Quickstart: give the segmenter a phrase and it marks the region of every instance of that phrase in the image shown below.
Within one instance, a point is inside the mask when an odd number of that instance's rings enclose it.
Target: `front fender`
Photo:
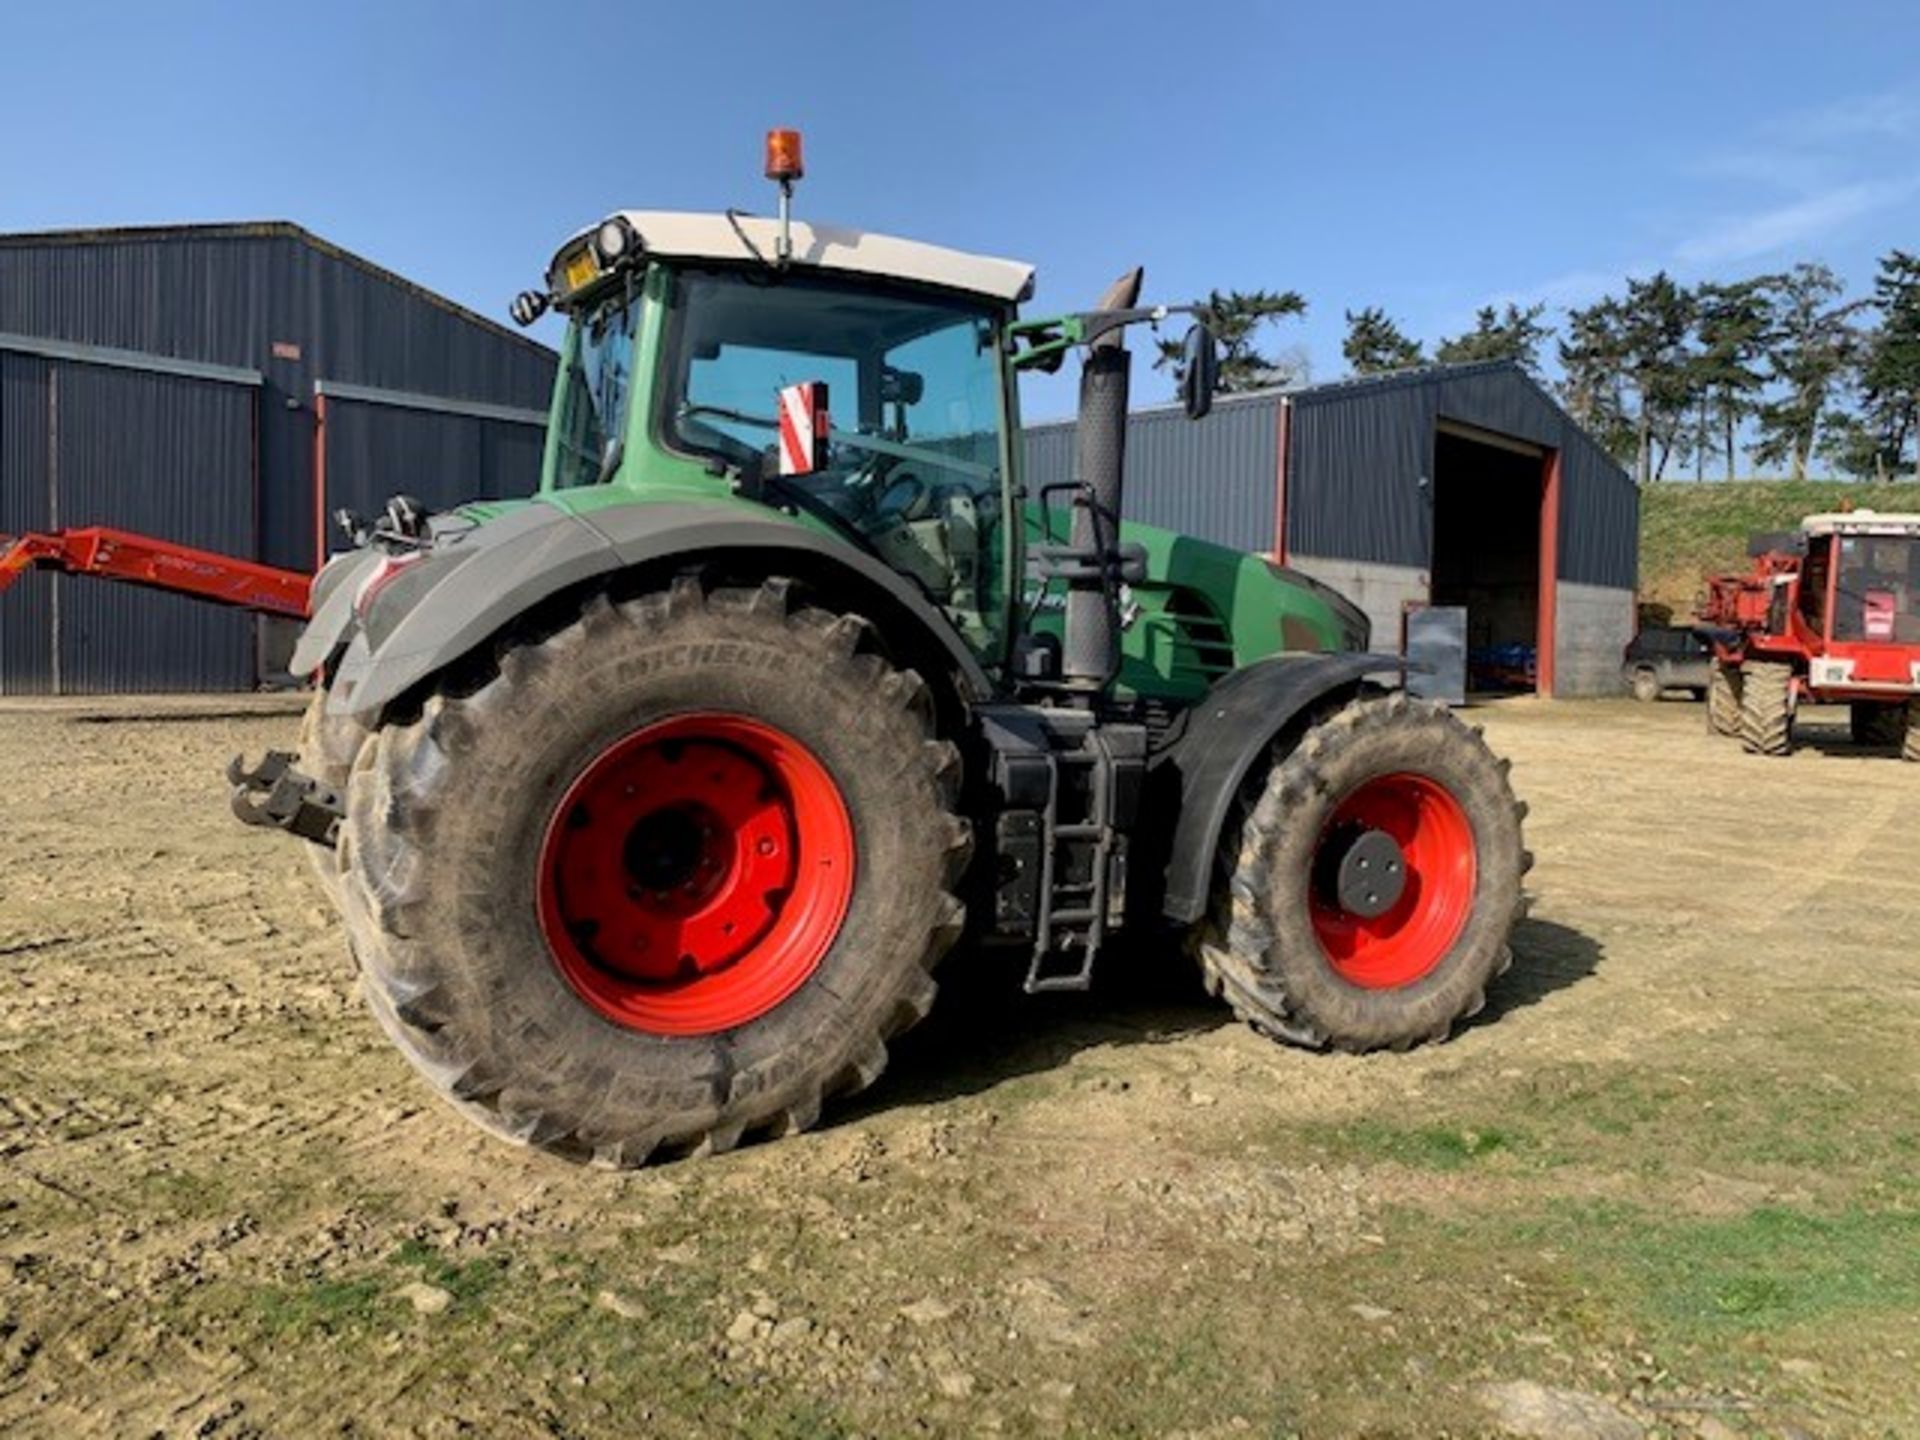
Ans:
[[[1404,675],[1407,663],[1397,656],[1345,653],[1278,655],[1250,664],[1225,677],[1189,711],[1181,738],[1156,756],[1148,784],[1154,806],[1175,806],[1176,819],[1164,860],[1163,915],[1175,922],[1188,925],[1204,916],[1211,887],[1215,854],[1235,798],[1259,756],[1316,701],[1378,675]]]
[[[336,673],[328,707],[372,723],[384,707],[446,666],[475,650],[532,607],[574,585],[623,570],[753,552],[803,559],[817,571],[830,566],[863,596],[882,599],[902,621],[917,623],[948,660],[965,689],[978,696],[990,693],[990,680],[944,616],[904,577],[846,544],[784,519],[698,503],[653,502],[610,506],[585,515],[538,503],[488,521],[441,544],[409,575],[380,596],[353,639]]]

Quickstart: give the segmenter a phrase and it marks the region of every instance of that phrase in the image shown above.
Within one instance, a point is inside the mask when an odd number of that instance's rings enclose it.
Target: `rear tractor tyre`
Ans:
[[[1658,677],[1652,669],[1638,668],[1632,675],[1630,687],[1633,698],[1640,703],[1653,703],[1659,700],[1662,690]]]
[[[1908,732],[1910,706],[1904,702],[1886,702],[1854,701],[1849,706],[1850,735],[1854,743],[1865,747],[1898,749],[1902,747]]]
[[[1523,912],[1522,876],[1532,862],[1521,841],[1525,808],[1512,794],[1506,762],[1495,758],[1477,733],[1440,706],[1395,695],[1357,699],[1321,722],[1250,782],[1222,844],[1222,875],[1196,947],[1207,985],[1258,1031],[1289,1043],[1359,1052],[1439,1040],[1483,1006],[1487,985],[1511,964],[1510,933]]]
[[[1707,712],[1709,731],[1716,735],[1734,737],[1739,736],[1742,709],[1743,673],[1740,666],[1716,659],[1711,672],[1707,692]]]
[[[366,724],[350,716],[326,712],[328,692],[324,685],[316,690],[302,718],[298,740],[298,765],[303,772],[344,796],[356,757],[372,731]],[[338,854],[334,848],[309,843],[302,846],[317,879],[337,908],[341,902]]]
[[[1908,701],[1906,721],[1906,728],[1901,751],[1902,757],[1907,762],[1920,763],[1920,698]]]
[[[965,913],[955,893],[972,848],[969,826],[956,812],[959,753],[937,734],[927,685],[882,658],[866,621],[794,603],[787,582],[711,591],[684,577],[669,590],[615,604],[597,596],[558,634],[502,649],[497,674],[473,694],[437,693],[412,722],[386,724],[362,751],[350,782],[343,868],[347,921],[372,1011],[409,1060],[461,1111],[495,1133],[578,1160],[625,1167],[655,1156],[724,1151],[748,1136],[792,1133],[812,1125],[824,1099],[865,1088],[885,1067],[887,1041],[923,1017],[936,994],[931,969],[961,932]]]
[[[1792,753],[1792,666],[1771,662],[1749,662],[1744,666],[1740,734],[1744,748],[1751,753],[1773,756],[1786,756]]]

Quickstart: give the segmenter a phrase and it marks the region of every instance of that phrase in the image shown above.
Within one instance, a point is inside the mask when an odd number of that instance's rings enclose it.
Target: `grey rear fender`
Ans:
[[[332,557],[314,579],[309,596],[309,619],[302,630],[288,664],[289,674],[305,677],[319,671],[350,638],[355,621],[353,599],[361,579],[378,561],[379,553],[368,546]]]
[[[1149,780],[1148,805],[1177,815],[1165,855],[1153,859],[1165,878],[1160,908],[1168,920],[1187,925],[1204,916],[1213,880],[1215,855],[1236,797],[1257,762],[1275,742],[1300,723],[1319,701],[1351,695],[1369,678],[1404,675],[1407,663],[1397,656],[1346,653],[1321,655],[1295,654],[1275,656],[1250,664],[1225,677],[1188,712],[1182,735],[1155,758]]]
[[[629,575],[666,582],[676,573],[705,568],[742,579],[779,573],[805,581],[874,621],[905,662],[934,671],[928,679],[948,681],[969,700],[992,692],[992,682],[941,612],[908,579],[843,542],[785,520],[697,504],[643,502],[606,508],[586,518],[553,506],[534,504],[450,538],[376,597],[339,666],[328,705],[372,723],[387,706],[480,648],[538,606],[597,580]]]

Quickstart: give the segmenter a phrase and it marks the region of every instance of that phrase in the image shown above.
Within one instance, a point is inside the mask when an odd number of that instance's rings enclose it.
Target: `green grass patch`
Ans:
[[[1840,509],[1844,503],[1886,511],[1920,511],[1920,484],[1859,484],[1830,481],[1743,481],[1694,483],[1666,482],[1641,491],[1641,598],[1673,607],[1677,617],[1690,613],[1706,573],[1745,569],[1747,540],[1753,533],[1795,529],[1806,515]]]
[[[334,1337],[365,1332],[399,1312],[390,1299],[391,1285],[377,1275],[362,1275],[340,1279],[318,1280],[305,1285],[265,1287],[254,1294],[253,1307],[263,1329],[274,1338],[327,1336]]]
[[[1371,1119],[1337,1126],[1314,1127],[1308,1134],[1308,1144],[1329,1158],[1354,1161],[1385,1161],[1424,1170],[1457,1171],[1500,1154],[1520,1152],[1530,1144],[1526,1137],[1511,1128],[1468,1124],[1435,1124],[1406,1128]]]
[[[1621,1207],[1593,1207],[1561,1214],[1542,1227],[1542,1237],[1565,1245],[1592,1279],[1604,1285],[1610,1272],[1627,1282],[1643,1315],[1651,1322],[1676,1328],[1692,1337],[1728,1330],[1808,1325],[1847,1311],[1920,1312],[1920,1212],[1850,1209],[1828,1217],[1788,1208],[1762,1207],[1733,1218],[1681,1221]]]
[[[492,1256],[456,1263],[437,1250],[417,1240],[402,1242],[392,1257],[395,1264],[417,1269],[426,1282],[446,1291],[452,1296],[455,1307],[477,1305],[497,1286],[504,1276],[507,1264],[504,1258]]]
[[[1852,1315],[1890,1319],[1920,1313],[1920,1211],[1855,1207],[1827,1214],[1770,1205],[1725,1218],[1684,1218],[1647,1207],[1609,1202],[1557,1201],[1520,1214],[1509,1208],[1448,1217],[1402,1209],[1394,1227],[1432,1270],[1474,1288],[1497,1288],[1506,1273],[1523,1275],[1537,1302],[1551,1310],[1571,1309],[1628,1323],[1665,1344],[1716,1344],[1738,1333],[1809,1332]],[[1390,1266],[1391,1256],[1368,1263]]]

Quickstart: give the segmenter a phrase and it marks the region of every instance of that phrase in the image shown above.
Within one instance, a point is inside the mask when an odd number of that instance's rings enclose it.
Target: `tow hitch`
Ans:
[[[243,754],[234,756],[228,763],[226,775],[232,787],[231,806],[236,818],[249,825],[282,829],[314,843],[333,848],[344,813],[344,800],[339,792],[295,769],[292,763],[297,757],[291,752],[269,750],[257,766],[247,767]]]

